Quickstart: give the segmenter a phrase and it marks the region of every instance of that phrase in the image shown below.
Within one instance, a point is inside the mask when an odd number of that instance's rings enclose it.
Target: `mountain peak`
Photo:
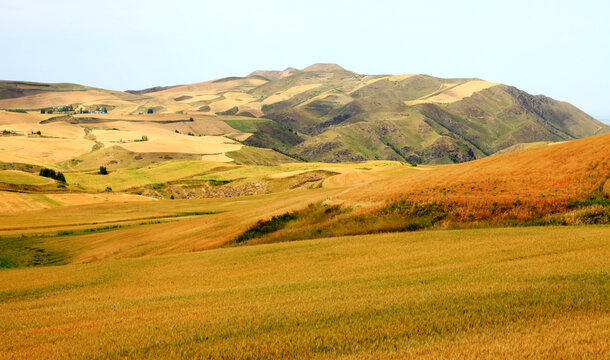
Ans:
[[[346,71],[345,69],[337,64],[331,63],[316,63],[305,68],[301,71],[310,72],[325,72],[342,71]]]
[[[272,70],[256,70],[251,73],[246,77],[251,77],[256,76],[264,78],[268,80],[276,80],[292,75],[299,70],[292,67],[289,67],[282,71]]]

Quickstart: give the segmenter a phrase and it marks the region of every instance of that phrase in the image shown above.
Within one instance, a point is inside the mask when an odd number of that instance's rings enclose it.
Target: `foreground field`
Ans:
[[[604,358],[610,350],[607,339],[610,335],[610,260],[610,226],[591,226],[438,231],[373,235],[213,250],[207,252],[52,267],[0,271],[0,358],[68,357],[73,358],[306,358],[470,358],[493,357],[516,358]]]
[[[285,192],[265,195],[235,198],[181,200],[167,201],[129,201],[120,203],[112,200],[102,203],[92,204],[0,215],[0,268],[89,262],[94,261],[188,252],[219,247],[246,230],[250,223],[276,215],[304,208],[309,204],[322,201],[338,193],[341,189],[316,189],[309,191]]]

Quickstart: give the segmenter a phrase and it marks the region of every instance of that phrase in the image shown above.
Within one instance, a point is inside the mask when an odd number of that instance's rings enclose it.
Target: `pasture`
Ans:
[[[9,170],[0,170],[0,183],[3,183],[15,185],[44,185],[53,183],[53,180],[48,178],[43,177],[21,171]]]
[[[220,162],[192,160],[168,160],[141,167],[129,168],[120,168],[116,170],[112,170],[108,175],[100,175],[98,170],[83,172],[78,172],[66,173],[66,179],[69,184],[79,185],[85,188],[100,191],[104,191],[108,187],[115,191],[121,191],[129,188],[151,184],[162,183],[175,180],[192,177],[206,172],[216,167],[225,165]]]

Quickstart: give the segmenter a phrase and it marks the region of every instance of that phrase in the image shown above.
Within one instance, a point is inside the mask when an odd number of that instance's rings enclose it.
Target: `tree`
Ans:
[[[58,172],[55,179],[58,181],[63,182],[61,183],[66,183],[66,180],[64,174],[60,172]]]
[[[153,114],[154,109],[152,108],[148,108],[147,113],[149,114]]]
[[[53,169],[44,168],[40,170],[39,175],[39,176],[46,177],[54,179],[63,183],[67,183],[64,174],[61,172],[53,170]]]
[[[45,114],[45,109],[41,109],[40,112],[41,114]]]
[[[108,173],[107,168],[104,166],[100,166],[99,169],[99,174],[103,175],[107,175]]]
[[[145,135],[144,134],[141,138],[141,141],[148,141],[148,137]]]

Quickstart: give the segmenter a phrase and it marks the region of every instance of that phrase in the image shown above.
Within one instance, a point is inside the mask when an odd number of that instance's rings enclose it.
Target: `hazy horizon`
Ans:
[[[116,90],[125,90],[193,83],[231,76],[243,76],[255,70],[281,70],[287,67],[302,68],[318,62],[336,63],[349,70],[363,74],[388,74],[421,73],[444,78],[475,77],[514,86],[533,94],[540,94],[571,103],[597,119],[610,123],[610,48],[605,45],[610,28],[606,18],[610,13],[610,3],[601,1],[585,1],[578,4],[568,1],[516,1],[492,3],[477,1],[458,3],[444,1],[427,4],[419,2],[378,1],[373,4],[357,4],[347,1],[323,2],[314,0],[302,8],[298,2],[262,1],[253,4],[245,1],[213,2],[177,1],[170,4],[162,1],[105,1],[103,5],[67,0],[53,1],[0,2],[0,44],[11,56],[0,57],[0,79],[45,82],[69,82]]]

